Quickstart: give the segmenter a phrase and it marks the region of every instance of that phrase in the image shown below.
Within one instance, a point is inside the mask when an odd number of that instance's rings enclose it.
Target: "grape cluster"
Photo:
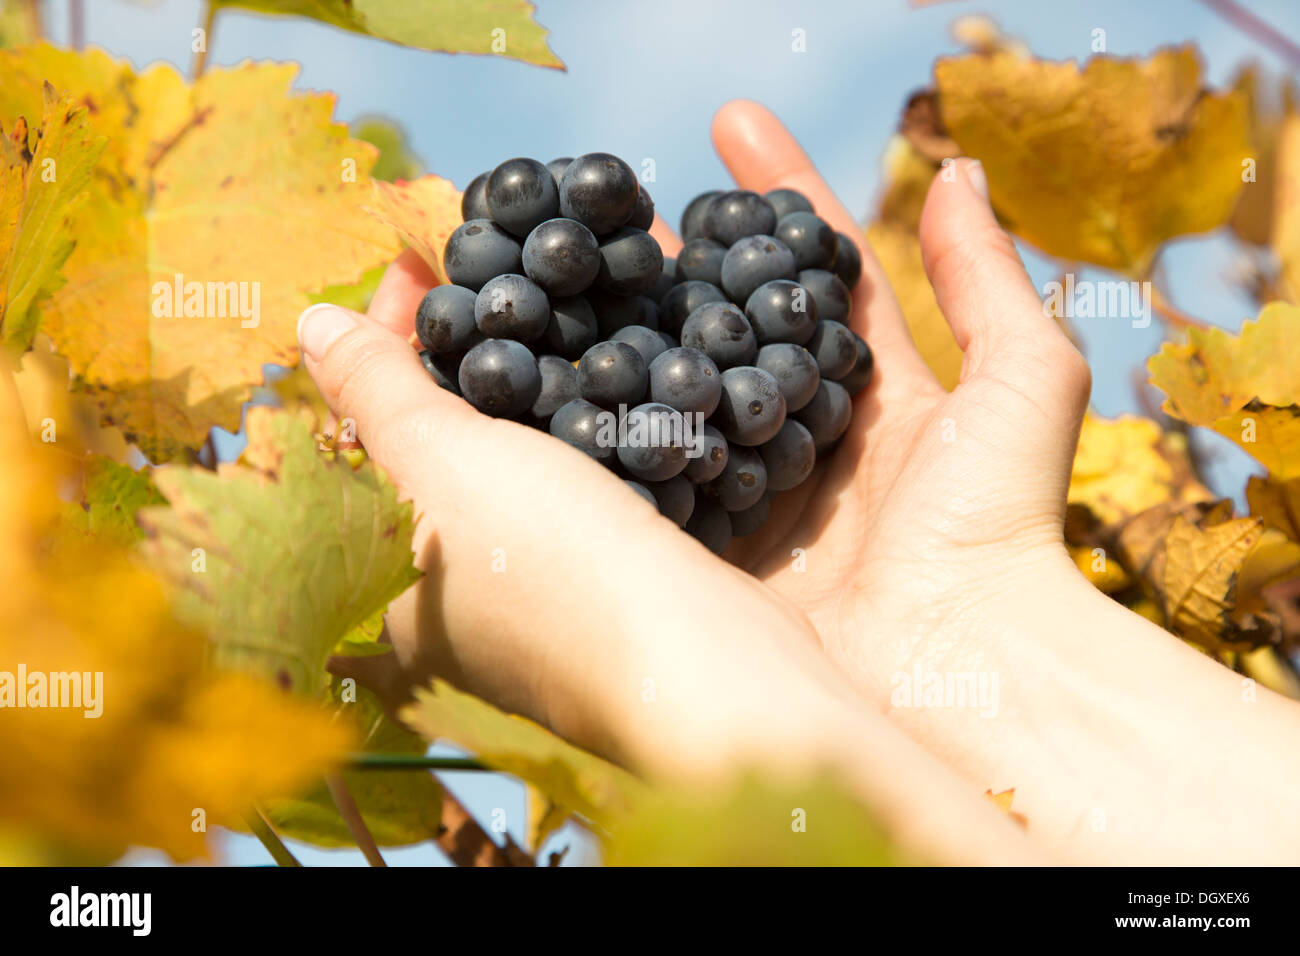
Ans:
[[[809,200],[795,190],[706,192],[690,202],[680,222],[684,245],[676,260],[666,259],[649,230],[654,218],[654,201],[629,166],[613,154],[595,153],[543,163],[528,158],[513,158],[472,180],[462,199],[463,222],[445,244],[444,264],[450,284],[432,288],[419,305],[415,324],[423,363],[436,382],[491,416],[510,418],[546,430],[618,473],[635,491],[716,553],[764,525],[773,494],[799,486],[844,433],[852,415],[851,396],[868,385],[874,372],[872,350],[846,325],[862,265],[855,243],[817,216]]]

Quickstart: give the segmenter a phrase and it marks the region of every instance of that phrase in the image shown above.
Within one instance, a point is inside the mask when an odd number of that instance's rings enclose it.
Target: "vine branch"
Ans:
[[[191,79],[196,81],[205,69],[208,51],[212,42],[216,11],[214,6],[209,2],[204,2],[199,28],[203,31],[202,36],[203,44],[201,49],[194,52],[191,70]]]
[[[254,807],[243,816],[253,833],[268,851],[276,863],[282,867],[302,867],[301,863],[285,845],[259,808]]]
[[[336,771],[326,775],[325,780],[331,796],[351,835],[368,862],[373,867],[386,867],[386,864],[340,772]]]
[[[1240,30],[1271,49],[1288,62],[1292,69],[1300,67],[1300,45],[1283,34],[1256,14],[1242,6],[1235,0],[1201,0],[1204,4]]]
[[[457,867],[530,867],[535,865],[533,859],[506,835],[504,846],[496,844],[473,818],[462,803],[443,785],[442,825],[435,842]]]

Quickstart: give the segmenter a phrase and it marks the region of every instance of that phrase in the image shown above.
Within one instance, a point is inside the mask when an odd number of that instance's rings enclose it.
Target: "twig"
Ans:
[[[1300,67],[1300,44],[1296,43],[1251,11],[1243,7],[1235,0],[1202,0],[1202,2],[1243,32],[1269,47],[1288,62],[1292,68]]]
[[[24,0],[24,7],[28,21],[28,31],[37,39],[45,39],[45,34],[41,14],[39,0]]]
[[[69,0],[70,44],[74,50],[81,50],[84,46],[84,33],[85,17],[84,0]]]
[[[301,863],[284,844],[269,822],[258,807],[254,807],[243,816],[253,833],[268,851],[277,864],[282,867],[302,867]]]
[[[210,2],[204,2],[201,24],[203,45],[201,50],[195,51],[191,69],[191,79],[196,81],[203,72],[206,65],[207,55],[212,43],[216,9]]]
[[[534,860],[506,835],[506,843],[503,847],[494,842],[463,806],[444,785],[443,790],[442,823],[436,842],[454,865],[461,867],[529,867],[535,865]]]
[[[463,757],[438,757],[383,753],[356,753],[348,761],[349,770],[382,770],[386,771],[403,770],[485,771],[491,773],[492,769],[475,758]]]
[[[326,775],[325,779],[332,798],[350,833],[368,862],[373,867],[386,867],[386,864],[340,772],[335,771]]]
[[[1170,302],[1153,282],[1152,287],[1152,306],[1155,310],[1166,322],[1175,327],[1182,329],[1193,328],[1206,329],[1210,328],[1209,323],[1184,312]]]

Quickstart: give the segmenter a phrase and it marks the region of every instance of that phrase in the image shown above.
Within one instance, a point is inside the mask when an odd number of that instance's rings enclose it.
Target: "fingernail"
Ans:
[[[981,162],[977,160],[971,160],[966,165],[968,179],[973,189],[987,202],[989,198],[989,192],[986,174]]]
[[[301,314],[298,323],[298,338],[302,351],[314,361],[319,361],[333,342],[345,333],[356,327],[356,321],[352,313],[331,304],[321,303],[310,307]]]

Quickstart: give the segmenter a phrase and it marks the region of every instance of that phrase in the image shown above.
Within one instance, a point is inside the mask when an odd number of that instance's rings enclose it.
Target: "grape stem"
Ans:
[[[279,867],[302,867],[301,863],[285,845],[259,808],[254,807],[244,814],[244,819],[253,833],[268,851]]]
[[[387,866],[340,772],[335,771],[326,775],[325,780],[331,796],[351,835],[368,862],[373,867],[383,867]]]

